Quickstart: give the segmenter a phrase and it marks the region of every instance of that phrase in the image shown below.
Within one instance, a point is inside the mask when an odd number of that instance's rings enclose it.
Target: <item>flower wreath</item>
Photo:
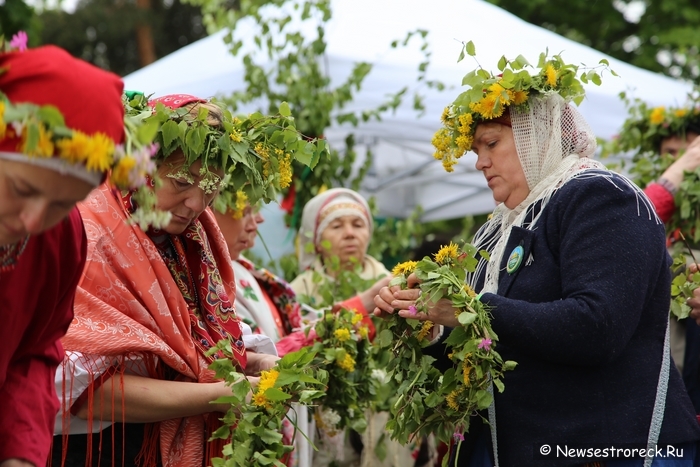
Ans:
[[[469,90],[462,92],[444,111],[441,117],[443,126],[433,135],[432,144],[436,149],[434,158],[441,161],[445,170],[451,173],[458,159],[472,148],[474,132],[479,122],[491,120],[501,117],[509,106],[527,106],[530,96],[552,92],[558,92],[564,99],[571,100],[578,106],[584,98],[583,83],[592,82],[599,86],[601,82],[601,76],[596,69],[602,67],[616,76],[615,72],[609,69],[607,59],[600,60],[599,66],[591,69],[586,68],[577,79],[579,66],[565,63],[559,54],[548,59],[547,52],[540,54],[536,72],[532,75],[526,68],[535,68],[521,54],[514,60],[509,60],[503,55],[498,63],[499,74],[495,75],[479,67],[464,76],[461,84],[471,86]],[[461,61],[465,55],[475,56],[475,45],[471,41],[465,44],[458,60]]]
[[[687,104],[681,107],[667,107],[663,106],[651,107],[639,98],[631,99],[623,92],[621,97],[628,110],[628,117],[623,124],[622,129],[616,137],[602,145],[604,155],[632,152],[633,165],[630,170],[634,177],[636,182],[643,186],[656,179],[673,163],[674,158],[666,154],[659,154],[661,144],[664,139],[673,136],[683,137],[687,131],[693,131],[700,134],[700,92],[690,95]]]
[[[155,167],[151,158],[156,148],[151,144],[156,128],[155,122],[147,125],[137,117],[138,111],[126,104],[125,127],[126,143],[117,145],[106,135],[100,132],[90,135],[68,128],[60,111],[52,105],[41,106],[28,103],[13,104],[0,91],[0,139],[9,138],[18,138],[18,151],[30,157],[48,158],[57,156],[71,164],[85,164],[88,171],[103,172],[109,171],[109,181],[120,189],[135,189],[144,185],[147,176],[153,173]]]
[[[504,392],[503,373],[516,367],[516,362],[503,360],[497,351],[498,337],[491,327],[491,313],[470,286],[465,283],[466,273],[474,271],[478,263],[477,254],[489,259],[487,253],[465,243],[463,247],[450,243],[439,250],[432,258],[427,256],[419,261],[408,261],[394,266],[391,286],[406,287],[408,275],[415,274],[420,281],[421,296],[416,306],[408,308],[414,316],[428,313],[430,304],[444,298],[450,300],[455,310],[455,315],[460,325],[452,330],[445,342],[449,360],[454,365],[442,374],[433,364],[435,359],[423,353],[422,348],[429,344],[428,338],[434,325],[432,321],[397,318],[390,321],[389,328],[381,332],[378,339],[379,345],[390,350],[392,355],[386,369],[389,378],[399,381],[400,385],[397,391],[400,395],[391,408],[391,414],[387,427],[398,442],[405,443],[419,435],[434,434],[438,440],[445,442],[464,440],[462,433],[469,431],[470,419],[491,404],[493,397],[490,387],[491,383],[500,392]]]
[[[293,160],[298,160],[312,169],[327,152],[326,142],[322,140],[308,140],[297,131],[288,104],[281,103],[278,114],[269,117],[257,112],[241,118],[235,117],[218,102],[209,101],[221,109],[221,128],[207,124],[208,109],[201,106],[196,117],[186,108],[169,108],[160,103],[156,104],[152,118],[161,123],[155,138],[160,147],[157,157],[163,160],[178,148],[184,153],[186,163],[182,170],[171,176],[189,178],[189,165],[200,159],[202,165],[200,170],[203,177],[199,184],[206,193],[220,192],[214,203],[214,208],[224,213],[229,209],[240,213],[247,203],[254,204],[260,201],[268,203],[276,199],[278,191],[289,186],[292,179],[291,165]],[[209,169],[223,169],[224,177],[220,178]],[[136,95],[138,99],[147,99],[142,95]]]

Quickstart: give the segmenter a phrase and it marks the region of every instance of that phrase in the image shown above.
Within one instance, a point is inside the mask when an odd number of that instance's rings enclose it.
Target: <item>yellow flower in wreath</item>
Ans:
[[[33,149],[29,149],[29,130],[28,126],[25,126],[22,132],[20,151],[28,156],[51,157],[54,153],[54,149],[53,136],[51,132],[45,129],[43,125],[40,124],[37,126],[39,134],[38,141]]]
[[[651,124],[657,125],[661,124],[664,120],[665,116],[665,107],[661,106],[653,109],[651,113],[649,118]]]
[[[546,68],[545,71],[546,81],[548,85],[552,87],[556,87],[557,81],[557,73],[553,65],[549,64]]]
[[[87,169],[102,172],[106,171],[111,167],[113,159],[113,154],[115,149],[113,140],[103,133],[97,133],[89,138],[89,146],[86,163]]]
[[[348,372],[354,371],[356,362],[352,356],[347,353],[346,352],[344,356],[341,360],[336,360],[336,364],[342,369]]]
[[[339,341],[344,342],[350,339],[350,332],[349,330],[344,328],[339,328],[341,329],[337,329],[334,331],[334,335]]]

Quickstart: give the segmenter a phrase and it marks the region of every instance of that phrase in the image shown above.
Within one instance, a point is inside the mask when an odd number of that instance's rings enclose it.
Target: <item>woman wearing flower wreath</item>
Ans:
[[[517,361],[517,367],[503,376],[504,392],[495,394],[489,413],[490,428],[477,417],[461,445],[456,466],[546,466],[579,465],[604,460],[606,466],[651,465],[651,459],[556,458],[556,446],[600,447],[620,444],[641,447],[671,444],[685,450],[686,464],[672,464],[670,460],[655,458],[653,466],[692,465],[700,429],[679,375],[670,358],[667,329],[670,294],[670,259],[665,248],[664,228],[648,198],[632,182],[590,159],[597,145],[590,128],[570,102],[584,98],[576,67],[542,54],[538,71],[531,76],[524,58],[500,62],[501,75],[473,71],[464,78],[473,89],[462,94],[443,114],[444,128],[435,135],[436,155],[449,169],[464,152],[471,149],[478,155],[476,166],[484,175],[498,205],[474,239],[475,246],[490,253],[490,261],[480,256],[475,272],[466,280],[479,293],[478,299],[491,310],[495,344],[504,360]],[[428,312],[415,314],[413,306],[422,306],[418,290],[383,289],[375,299],[378,314],[398,312],[399,316],[428,320],[452,328],[460,326],[450,300],[425,304]],[[582,79],[599,80],[596,70],[582,71]],[[444,362],[449,358],[437,350],[435,356]]]
[[[56,368],[63,358],[63,350],[59,340],[65,333],[73,316],[73,298],[86,258],[86,240],[80,213],[73,207],[105,179],[109,169],[122,164],[116,150],[124,138],[124,109],[121,99],[123,84],[119,77],[72,57],[64,50],[51,46],[28,50],[21,43],[20,51],[0,53],[0,225],[0,312],[3,322],[0,333],[3,349],[0,353],[0,466],[45,466],[50,451],[54,419],[59,408],[53,384]]]
[[[57,375],[57,386],[63,394],[64,415],[57,420],[58,435],[54,441],[54,465],[86,465],[106,465],[147,466],[209,466],[212,457],[221,456],[222,440],[207,442],[220,423],[219,419],[231,405],[212,402],[231,393],[231,389],[216,379],[208,364],[223,355],[208,352],[221,339],[228,339],[238,367],[250,376],[273,366],[278,357],[249,351],[244,344],[242,325],[234,310],[235,282],[226,245],[209,206],[219,190],[238,190],[244,185],[249,196],[273,193],[279,187],[280,171],[291,162],[291,153],[299,147],[307,147],[287,117],[273,118],[255,114],[240,122],[214,103],[188,95],[171,95],[152,100],[154,118],[162,123],[155,140],[161,145],[157,155],[156,206],[172,215],[169,224],[161,229],[141,230],[138,225],[125,225],[137,203],[130,192],[117,192],[104,185],[80,205],[88,236],[88,260],[76,297],[76,316],[63,342],[66,352],[62,375]],[[234,181],[222,186],[225,170]],[[290,141],[289,134],[292,130],[298,139]],[[281,170],[272,174],[273,165]]]

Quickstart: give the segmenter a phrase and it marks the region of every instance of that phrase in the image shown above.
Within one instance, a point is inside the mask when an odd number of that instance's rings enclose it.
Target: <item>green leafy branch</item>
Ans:
[[[212,467],[261,467],[266,466],[285,467],[283,460],[293,449],[293,445],[284,443],[282,429],[284,420],[295,423],[288,415],[292,407],[291,402],[307,405],[314,404],[325,396],[325,382],[316,378],[316,369],[312,363],[316,356],[313,350],[306,348],[288,354],[278,361],[276,366],[271,370],[263,371],[257,388],[253,389],[244,374],[239,373],[234,363],[230,341],[222,340],[209,353],[214,354],[220,351],[227,357],[215,360],[210,367],[216,374],[217,378],[223,379],[231,388],[232,394],[218,399],[213,402],[221,404],[229,403],[231,407],[222,419],[223,425],[212,434],[212,439],[223,439],[228,441],[223,450],[222,457],[212,459]],[[297,433],[295,425],[295,435],[308,436],[304,433]],[[252,401],[247,400],[252,393]]]
[[[410,319],[394,318],[390,329],[378,338],[381,345],[390,347],[394,357],[388,368],[389,377],[401,382],[399,389],[401,396],[393,406],[388,426],[393,437],[404,443],[415,436],[434,433],[439,440],[447,442],[469,430],[470,418],[490,405],[493,397],[489,390],[491,383],[500,393],[505,389],[502,380],[503,373],[514,368],[516,364],[511,361],[504,362],[496,350],[498,338],[490,324],[490,311],[478,299],[474,291],[465,282],[467,272],[474,272],[478,263],[477,254],[487,259],[486,252],[477,252],[476,248],[466,242],[460,250],[456,244],[450,243],[439,250],[434,256],[399,264],[394,270],[392,285],[407,286],[407,276],[414,273],[420,281],[421,297],[414,312],[427,312],[432,304],[444,299],[450,300],[460,326],[454,328],[445,342],[453,366],[442,375],[433,366],[433,358],[423,354],[433,323],[429,321],[418,322]]]

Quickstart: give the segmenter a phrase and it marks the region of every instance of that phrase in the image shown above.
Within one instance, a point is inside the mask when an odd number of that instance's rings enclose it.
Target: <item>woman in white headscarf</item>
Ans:
[[[290,284],[298,296],[305,297],[311,306],[319,307],[327,302],[319,291],[320,281],[314,281],[314,276],[319,274],[326,280],[333,280],[337,271],[328,266],[333,259],[338,257],[340,269],[358,270],[361,278],[367,280],[377,280],[391,276],[389,272],[381,262],[366,254],[373,231],[373,220],[366,200],[355,191],[344,188],[334,188],[325,191],[311,199],[304,207],[302,217],[302,224],[299,234],[299,243],[298,254],[300,273]],[[373,297],[379,289],[378,285],[358,295],[356,305],[359,311],[364,314],[374,308]],[[350,297],[333,297],[343,299]],[[382,286],[387,284],[381,281]]]
[[[670,296],[670,259],[665,248],[664,228],[647,197],[631,181],[590,159],[597,147],[593,132],[569,101],[583,96],[582,86],[576,78],[577,68],[555,56],[550,62],[541,57],[539,73],[522,73],[522,63],[498,76],[468,75],[476,92],[463,92],[442,118],[446,127],[433,141],[448,169],[456,156],[471,148],[478,155],[476,168],[483,173],[498,205],[489,221],[478,232],[473,243],[490,253],[490,261],[480,257],[476,272],[466,279],[492,313],[492,328],[498,336],[498,350],[503,359],[517,361],[517,367],[504,375],[505,392],[495,394],[486,425],[476,416],[458,456],[458,466],[536,466],[587,465],[601,458],[557,458],[557,447],[575,446],[589,448],[624,445],[642,448],[671,445],[684,449],[686,464],[670,464],[668,459],[654,459],[654,466],[692,465],[700,430],[692,406],[669,356],[667,328]],[[399,312],[399,316],[409,317],[408,308],[419,300],[419,290],[382,289],[376,298],[377,314]],[[428,308],[429,320],[448,327],[459,327],[451,302],[443,300]],[[608,451],[606,467],[651,465],[651,459],[610,459]],[[447,359],[438,350],[437,359]],[[428,319],[420,312],[415,318]]]

